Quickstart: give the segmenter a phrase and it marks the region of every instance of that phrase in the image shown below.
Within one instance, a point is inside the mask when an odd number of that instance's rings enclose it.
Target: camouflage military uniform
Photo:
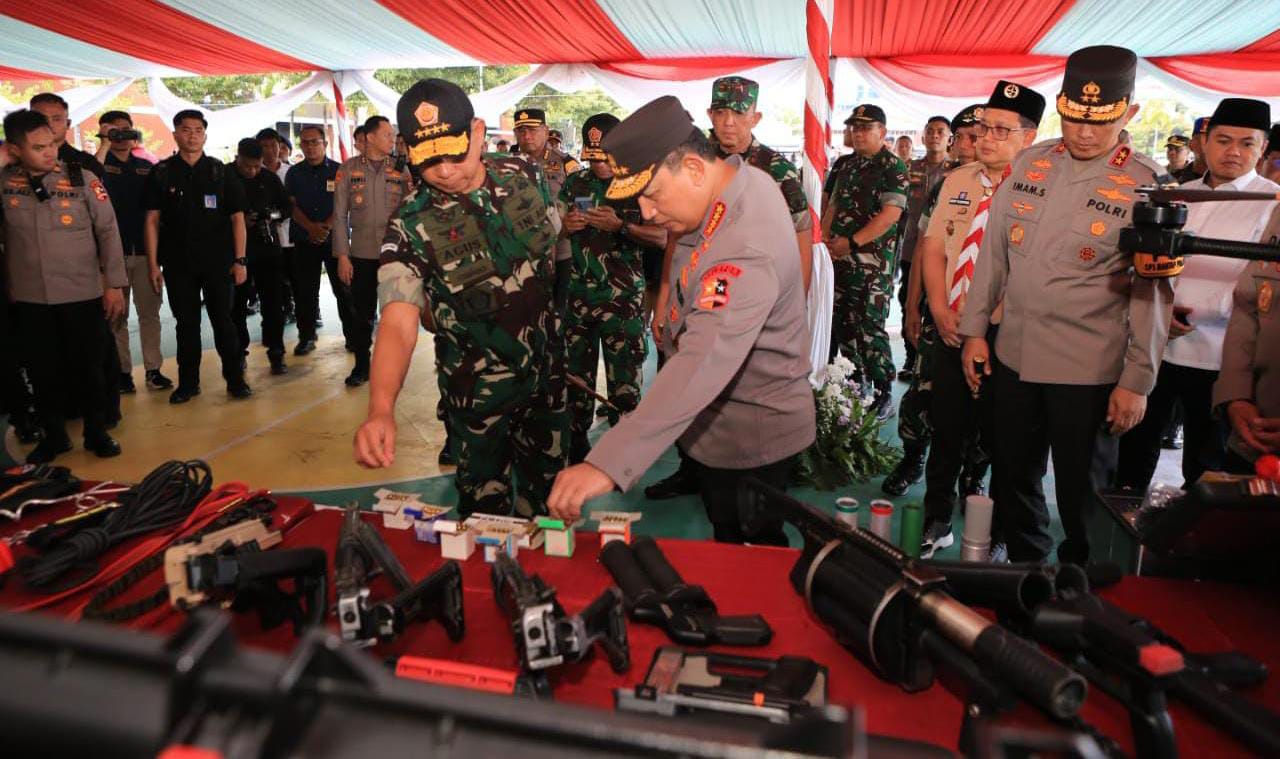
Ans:
[[[934,346],[938,339],[937,330],[927,306],[921,305],[921,329],[916,348],[911,381],[900,401],[898,419],[898,433],[905,448],[923,450],[929,445],[932,435],[929,411],[932,404],[932,373],[931,368]],[[921,210],[920,219],[908,222],[919,224],[918,233],[927,228],[939,196],[942,182],[938,182],[933,187]]]
[[[440,389],[447,409],[456,460],[460,512],[512,513],[524,516],[546,512],[546,499],[557,472],[563,467],[562,439],[567,421],[559,354],[549,349],[557,327],[552,302],[554,244],[558,223],[535,167],[511,157],[485,156],[486,180],[481,188],[465,195],[447,195],[424,185],[405,201],[388,227],[379,274],[379,302],[409,302],[423,309],[429,302],[439,338]]]
[[[885,325],[890,307],[898,227],[895,222],[876,240],[852,251],[848,257],[835,262],[835,311],[833,321],[833,343],[855,365],[859,382],[882,393],[890,391],[895,372]],[[831,199],[833,210],[830,232],[835,237],[850,237],[869,222],[885,206],[906,207],[908,187],[905,164],[886,148],[869,158],[855,153],[837,175]]]
[[[620,233],[610,233],[589,226],[569,237],[572,251],[572,268],[568,285],[568,306],[565,327],[567,371],[585,380],[594,389],[601,342],[603,346],[608,399],[624,414],[633,410],[640,400],[641,373],[647,350],[644,333],[643,296],[645,285],[641,246]],[[637,201],[605,201],[605,192],[610,181],[598,178],[589,167],[568,176],[559,195],[558,208],[563,217],[578,198],[589,197],[595,206],[611,205],[624,222],[641,223]],[[587,433],[594,417],[595,399],[586,392],[572,387],[569,392],[571,416],[570,462],[580,461],[588,452]],[[610,423],[617,424],[617,414],[610,411]]]
[[[809,211],[809,205],[802,186],[799,172],[795,166],[778,152],[764,145],[757,139],[753,137],[750,146],[739,154],[747,164],[758,168],[771,176],[778,185],[785,199],[797,232],[810,228],[812,221]],[[729,154],[720,147],[713,134],[711,139],[721,157],[726,158]]]

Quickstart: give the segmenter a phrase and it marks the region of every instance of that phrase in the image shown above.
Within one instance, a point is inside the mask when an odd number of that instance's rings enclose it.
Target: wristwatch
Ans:
[[[247,267],[247,258],[245,257],[234,258],[233,265],[239,265],[243,267]]]

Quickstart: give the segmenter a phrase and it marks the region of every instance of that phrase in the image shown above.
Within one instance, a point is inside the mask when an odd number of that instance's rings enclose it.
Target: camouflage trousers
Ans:
[[[854,376],[864,387],[870,386],[880,393],[889,392],[896,373],[894,367],[886,325],[891,303],[893,268],[891,260],[872,265],[845,259],[835,262],[835,302],[832,327],[833,346],[856,366]]]
[[[643,365],[648,351],[644,333],[643,291],[630,296],[620,293],[612,302],[590,306],[579,295],[570,295],[565,330],[568,372],[582,379],[592,388],[596,387],[597,369],[603,344],[607,397],[623,414],[632,411],[639,403]],[[592,395],[575,387],[569,387],[570,429],[569,461],[574,464],[582,461],[589,450],[587,434],[593,422],[596,402]],[[611,424],[617,424],[619,413],[611,410],[608,417]]]
[[[933,346],[939,340],[936,328],[931,318],[925,315],[916,350],[914,373],[910,384],[900,401],[898,420],[898,434],[909,453],[913,449],[923,452],[928,446],[932,435],[930,409],[932,404],[933,386],[932,364],[934,352]]]
[[[446,412],[452,452],[457,462],[455,482],[459,494],[458,511],[463,516],[476,512],[519,516],[527,518],[548,513],[547,500],[556,475],[565,465],[564,446],[567,418],[563,389],[556,395],[545,386],[517,404],[491,416],[450,408]]]

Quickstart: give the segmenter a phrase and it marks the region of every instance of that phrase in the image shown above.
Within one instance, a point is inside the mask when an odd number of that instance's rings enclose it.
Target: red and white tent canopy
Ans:
[[[72,116],[87,117],[132,78],[153,77],[148,91],[163,116],[185,105],[165,89],[158,77],[293,71],[317,72],[303,83],[264,102],[216,112],[211,117],[211,139],[245,133],[245,124],[264,122],[314,95],[363,90],[383,113],[392,112],[397,95],[372,77],[374,69],[456,65],[540,63],[529,76],[474,97],[478,113],[492,120],[541,81],[564,92],[597,85],[630,109],[661,93],[676,94],[696,117],[706,108],[711,78],[741,72],[760,81],[763,109],[803,107],[808,190],[815,201],[831,127],[858,98],[878,99],[902,127],[917,124],[933,112],[947,114],[988,95],[996,79],[1010,78],[1054,96],[1066,54],[1090,44],[1115,44],[1133,48],[1142,61],[1139,89],[1154,81],[1205,112],[1223,95],[1258,96],[1280,111],[1280,0],[117,0],[93,5],[74,0],[0,0],[0,79],[93,78],[119,80],[72,96]]]
[[[248,73],[272,71],[330,71],[488,63],[592,63],[611,73],[655,80],[701,79],[775,60],[808,56],[806,0],[299,0],[116,0],[95,6],[71,0],[1,0],[0,7],[0,78],[100,78]],[[1064,55],[1084,45],[1104,43],[1128,45],[1144,58],[1149,72],[1190,88],[1271,98],[1280,96],[1280,1],[1256,0],[835,0],[830,29],[830,56],[863,61],[868,70],[906,92],[967,98],[986,94],[996,77],[1042,82],[1060,70]]]

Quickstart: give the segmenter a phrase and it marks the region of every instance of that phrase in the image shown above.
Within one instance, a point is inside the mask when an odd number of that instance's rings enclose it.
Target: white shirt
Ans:
[[[290,237],[290,229],[291,221],[287,216],[284,221],[279,227],[280,241],[282,247],[293,247]],[[283,184],[286,180],[286,176],[290,166],[286,161],[282,159],[278,168],[275,172]]]
[[[1169,341],[1163,360],[1177,365],[1216,371],[1221,368],[1222,348],[1236,281],[1249,261],[1200,255],[1187,256],[1185,267],[1175,283],[1175,306],[1192,308],[1187,318],[1196,329],[1190,333]],[[1273,201],[1220,201],[1188,204],[1188,216],[1184,231],[1203,237],[1246,242],[1258,242],[1277,203]],[[1247,174],[1211,189],[1241,191],[1280,192],[1280,185],[1260,177],[1251,169]],[[1202,178],[1182,184],[1180,189],[1210,189]]]

